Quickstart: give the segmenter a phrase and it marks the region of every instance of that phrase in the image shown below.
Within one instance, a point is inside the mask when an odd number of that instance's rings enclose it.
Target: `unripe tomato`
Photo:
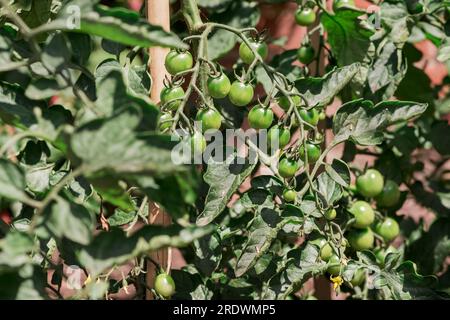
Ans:
[[[349,232],[348,237],[347,237],[351,247],[356,251],[367,250],[372,248],[374,243],[374,235],[371,229],[369,228],[365,228],[363,229],[354,229]]]
[[[173,118],[171,114],[169,113],[162,113],[159,119],[159,128],[162,132],[170,128],[172,128],[171,127],[173,123]]]
[[[290,106],[289,100],[286,96],[282,95],[278,97],[278,103],[281,108],[286,111],[288,111]],[[302,101],[301,97],[297,95],[293,95],[295,96],[290,96],[292,101],[295,106],[300,106]],[[295,89],[291,92],[295,94],[298,93],[297,89]]]
[[[283,158],[279,163],[278,166],[278,170],[280,175],[284,178],[292,178],[298,170],[300,168],[297,160],[287,158]]]
[[[340,9],[345,6],[350,7],[354,7],[355,5],[355,4],[354,0],[335,0],[333,3],[333,10],[336,11]]]
[[[251,64],[254,60],[255,56],[250,48],[243,42],[242,42],[239,49],[239,55],[243,62],[247,64]],[[266,43],[262,42],[250,41],[250,45],[256,50],[263,60],[267,59],[268,53],[268,47]]]
[[[215,98],[216,99],[220,99],[224,98],[229,94],[231,87],[231,83],[229,79],[226,74],[222,73],[217,77],[209,77],[208,82],[207,80],[208,91],[211,97]]]
[[[338,276],[341,272],[341,265],[340,258],[335,254],[334,254],[329,258],[328,263],[328,265],[327,272],[332,275],[334,276]]]
[[[296,194],[295,190],[289,189],[285,189],[283,192],[283,199],[287,202],[295,202],[296,198]]]
[[[175,292],[176,286],[175,288],[175,283],[172,277],[166,273],[162,273],[157,276],[155,280],[154,287],[155,291],[161,296],[165,298],[170,298]]]
[[[297,57],[300,62],[306,65],[310,64],[314,59],[315,57],[315,52],[314,48],[310,45],[304,45],[298,49],[297,53]]]
[[[363,283],[366,277],[366,273],[364,269],[360,268],[354,272],[352,280],[350,282],[354,287],[359,286]]]
[[[349,210],[352,215],[354,216],[355,220],[353,227],[362,229],[367,227],[371,224],[373,223],[375,216],[374,212],[371,206],[367,202],[363,201],[356,201],[351,207]]]
[[[319,159],[321,152],[320,147],[314,144],[308,143],[306,143],[306,148],[307,152],[306,153],[308,160],[309,163],[314,163]],[[305,153],[305,149],[303,145],[302,145],[299,150],[301,159],[304,161],[306,161]]]
[[[317,110],[313,108],[313,109],[308,110],[302,109],[299,110],[299,113],[302,119],[303,120],[308,123],[312,125],[312,126],[316,126],[318,124],[319,120],[319,114]]]
[[[206,148],[206,141],[205,137],[199,132],[197,130],[190,138],[190,142],[191,152],[194,154],[200,154],[204,152]]]
[[[248,115],[248,118],[250,126],[251,127],[255,129],[266,129],[270,127],[273,121],[273,117],[274,117],[273,113],[271,109],[263,106],[261,105],[255,105],[250,111]]]
[[[199,110],[196,116],[196,120],[201,122],[202,127],[202,131],[205,132],[210,129],[214,129],[216,130],[220,129],[222,121],[222,117],[220,113],[214,109],[208,108],[207,109],[203,109]]]
[[[319,237],[315,239],[310,241],[310,243],[315,245],[319,247],[319,252],[320,256],[323,261],[328,261],[333,254],[333,250],[331,246],[327,241],[326,239],[322,237]]]
[[[240,81],[234,81],[232,85],[231,86],[229,94],[229,98],[232,103],[237,106],[244,106],[249,104],[253,99],[254,94],[254,90],[252,86],[250,84],[246,84]]]
[[[398,202],[400,198],[400,191],[398,186],[395,182],[391,180],[387,180],[384,185],[382,192],[376,196],[377,205],[381,207],[390,207],[395,206]]]
[[[336,217],[337,213],[335,209],[333,208],[328,210],[327,210],[324,215],[327,220],[334,220]]]
[[[394,219],[390,218],[386,218],[385,220],[376,224],[375,231],[378,234],[387,242],[391,241],[398,236],[400,229],[398,224]]]
[[[316,14],[312,8],[306,7],[304,8],[300,8],[296,11],[295,18],[296,23],[301,26],[309,26],[313,24],[315,22],[316,18]]]
[[[330,244],[327,242],[321,247],[320,252],[320,256],[323,261],[328,262],[331,257],[333,254],[333,250]]]
[[[384,185],[384,178],[378,170],[374,169],[368,169],[366,172],[357,178],[356,183],[357,191],[362,195],[366,197],[374,197],[381,193],[383,189]]]
[[[269,148],[271,146],[274,141],[278,140],[278,146],[281,150],[283,148],[289,143],[291,138],[291,134],[289,129],[282,127],[281,129],[278,125],[274,125],[268,132],[268,136],[267,136]]]
[[[175,50],[171,50],[166,57],[165,62],[165,66],[168,72],[172,75],[191,69],[193,66],[193,59],[191,53],[187,51],[183,52],[179,52]]]
[[[171,87],[166,87],[162,90],[160,94],[161,104],[167,108],[168,110],[173,111],[177,109],[180,105],[185,95],[185,93],[182,87],[178,86],[175,86]],[[171,102],[169,104],[169,101],[173,101]],[[176,99],[178,100],[173,100]]]

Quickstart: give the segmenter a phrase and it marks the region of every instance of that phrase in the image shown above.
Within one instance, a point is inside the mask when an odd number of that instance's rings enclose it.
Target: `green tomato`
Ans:
[[[211,97],[216,99],[220,99],[224,98],[229,94],[231,87],[231,83],[229,79],[226,74],[222,73],[217,77],[209,77],[208,81],[207,82],[208,91]]]
[[[326,211],[324,215],[326,219],[330,221],[335,219],[337,214],[336,210],[333,208],[334,209],[330,209]]]
[[[155,291],[161,296],[165,298],[170,298],[175,292],[176,286],[175,288],[175,283],[172,277],[166,273],[162,273],[157,276],[155,280],[154,287]]]
[[[254,60],[255,56],[251,49],[243,42],[242,42],[239,49],[239,55],[243,62],[247,64],[251,64]],[[263,60],[267,59],[268,53],[268,47],[266,43],[262,42],[260,42],[250,41],[250,45],[256,50]]]
[[[314,144],[308,143],[306,143],[306,148],[307,152],[306,153],[308,160],[309,163],[314,163],[319,159],[321,152],[320,147]],[[301,159],[304,161],[306,161],[305,153],[305,149],[303,145],[302,145],[299,150]]]
[[[296,198],[296,194],[295,190],[289,189],[285,189],[283,192],[283,197],[286,202],[295,202]]]
[[[209,108],[205,109],[203,109],[199,110],[196,116],[196,120],[201,122],[202,127],[202,131],[205,132],[208,130],[212,129],[216,130],[220,129],[222,122],[222,118],[221,114],[217,111]]]
[[[320,256],[322,260],[326,262],[329,261],[333,254],[333,250],[330,244],[328,243],[327,243],[323,245],[320,250]]]
[[[363,229],[354,229],[349,232],[348,237],[347,237],[351,247],[356,251],[367,250],[372,248],[374,243],[374,235],[371,229],[369,228],[365,228]]]
[[[334,254],[329,258],[328,262],[328,266],[327,271],[330,275],[336,276],[340,275],[341,271],[341,265],[340,258],[335,254]]]
[[[315,51],[313,47],[309,45],[305,45],[301,47],[300,47],[297,52],[297,57],[299,61],[305,65],[307,65],[309,64],[314,60],[315,56]]]
[[[173,111],[177,109],[180,106],[181,102],[185,95],[185,93],[182,87],[178,86],[174,86],[172,87],[166,87],[161,91],[160,96],[161,104],[167,108],[168,110]],[[173,102],[168,102],[171,101]]]
[[[366,277],[366,273],[364,269],[360,268],[354,272],[352,280],[350,282],[353,286],[354,287],[359,286],[364,282]]]
[[[304,8],[300,8],[296,11],[295,18],[296,23],[301,26],[309,26],[313,24],[315,22],[316,18],[316,14],[312,8],[306,7]]]
[[[319,251],[321,259],[324,261],[328,261],[331,257],[333,254],[333,250],[331,246],[327,241],[326,239],[322,237],[318,237],[318,238],[311,240],[308,242],[319,247]]]
[[[377,205],[381,207],[390,207],[395,206],[398,202],[400,198],[400,193],[399,186],[395,182],[391,180],[387,180],[384,185],[382,192],[376,196],[375,200],[377,201]]]
[[[298,161],[291,159],[287,158],[283,158],[279,163],[278,166],[278,170],[280,175],[284,178],[292,178],[295,174],[298,171],[299,167]]]
[[[167,70],[171,75],[175,75],[181,72],[191,69],[193,66],[193,58],[190,52],[187,51],[183,52],[179,52],[175,50],[171,50],[167,56],[166,57],[165,62],[165,66]]]
[[[269,148],[271,146],[274,141],[278,141],[278,147],[281,149],[285,147],[285,146],[289,144],[291,137],[290,129],[282,127],[281,129],[278,125],[275,125],[269,130],[267,136]]]
[[[167,129],[171,128],[171,127],[173,123],[173,118],[171,114],[169,113],[162,113],[159,119],[159,130],[162,132],[166,131]]]
[[[231,86],[229,94],[229,98],[232,103],[237,106],[244,106],[249,104],[253,99],[254,94],[254,90],[252,86],[250,84],[246,84],[240,81],[234,81],[232,85]]]
[[[205,137],[199,132],[197,130],[190,138],[190,142],[191,152],[194,154],[200,154],[204,152],[206,148],[206,141]]]
[[[378,234],[383,238],[385,242],[389,242],[391,241],[399,235],[400,229],[398,224],[394,219],[390,218],[386,218],[385,220],[376,224],[375,231]]]
[[[288,111],[290,106],[289,100],[286,96],[282,95],[278,97],[278,103],[281,108],[286,111]],[[301,105],[302,100],[300,96],[296,95],[292,96],[291,97],[293,103],[296,107]],[[297,88],[292,91],[293,94],[298,94]]]
[[[250,111],[248,115],[248,118],[250,126],[251,127],[255,129],[268,129],[271,125],[273,121],[274,116],[273,111],[269,108],[265,107],[261,105],[255,105]]]
[[[333,3],[333,10],[336,11],[340,9],[345,6],[350,7],[354,7],[355,5],[355,4],[354,0],[335,0]]]
[[[362,229],[367,227],[371,224],[373,223],[375,216],[374,212],[371,206],[367,202],[363,201],[356,201],[351,207],[349,210],[352,215],[354,216],[355,220],[353,227]]]
[[[384,185],[384,178],[378,170],[374,169],[368,169],[367,171],[356,179],[356,186],[359,193],[365,197],[374,197],[381,193],[383,189]]]
[[[318,124],[319,120],[319,114],[317,110],[313,108],[313,109],[308,110],[302,109],[299,110],[300,118],[301,116],[302,120],[313,126],[315,126]]]

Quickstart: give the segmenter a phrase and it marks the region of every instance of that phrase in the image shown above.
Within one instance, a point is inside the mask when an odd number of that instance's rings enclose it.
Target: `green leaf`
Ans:
[[[29,190],[36,193],[42,193],[48,190],[50,186],[50,176],[54,168],[54,164],[41,164],[43,163],[37,165],[28,167],[25,174],[26,180],[26,184]]]
[[[183,247],[188,245],[195,240],[203,237],[214,230],[213,226],[199,228],[194,226],[183,228],[174,225],[169,227],[165,227],[152,225],[147,225],[142,228],[131,236],[127,237],[125,232],[119,229],[114,228],[109,232],[103,232],[96,236],[89,246],[81,247],[77,250],[77,256],[80,262],[89,272],[92,278],[111,267],[122,264],[131,259],[140,255],[166,247]]]
[[[68,31],[75,31],[97,36],[130,46],[137,46],[147,48],[153,46],[168,47],[182,49],[187,49],[187,45],[180,40],[178,36],[173,33],[165,31],[162,27],[149,24],[148,22],[140,18],[138,13],[121,7],[108,8],[99,4],[92,9],[92,5],[85,5],[81,12],[80,27],[72,30],[73,26],[68,25],[66,19],[68,17],[63,15],[71,13],[64,6],[60,12],[64,13],[56,20],[52,22],[57,29],[63,29]]]
[[[236,277],[239,277],[246,273],[249,269],[253,267],[258,259],[268,250],[272,242],[276,237],[278,233],[285,223],[280,223],[280,218],[277,212],[273,210],[265,208],[261,212],[253,221],[250,227],[250,234],[243,250],[237,261],[235,268],[235,273]]]
[[[96,102],[96,109],[101,112],[105,116],[109,116],[125,107],[136,106],[140,108],[144,114],[146,122],[139,125],[147,130],[154,130],[156,126],[158,114],[158,109],[150,100],[147,94],[142,93],[149,89],[142,87],[148,84],[144,78],[148,77],[148,72],[141,73],[142,79],[136,70],[124,70],[116,60],[111,59],[107,59],[98,66],[95,73],[97,92],[98,98]]]
[[[176,142],[172,142],[169,136],[154,135],[152,134],[138,136],[135,131],[141,120],[141,115],[138,109],[129,108],[117,115],[110,118],[95,120],[79,128],[73,135],[70,142],[71,149],[76,156],[83,161],[85,172],[91,174],[97,173],[102,170],[107,170],[112,171],[118,174],[139,174],[143,173],[162,174],[170,174],[176,171],[184,170],[182,166],[175,164],[172,158],[172,148]],[[126,152],[118,152],[118,150],[126,150]],[[178,157],[175,153],[174,157]]]
[[[120,209],[116,209],[113,214],[108,218],[108,222],[111,227],[118,226],[122,226],[127,224],[131,222],[136,217],[137,213],[138,212],[134,211],[127,212]]]
[[[321,195],[320,199],[324,208],[329,208],[337,201],[342,197],[342,193],[343,191],[341,186],[326,172],[320,174],[317,178],[315,182],[318,193]]]
[[[450,127],[446,121],[438,121],[440,122],[435,122],[432,126],[430,134],[431,143],[432,142],[434,147],[441,155],[445,156],[450,155],[450,146],[443,137],[447,137],[450,133]]]
[[[351,179],[350,174],[350,170],[347,164],[343,161],[339,159],[333,159],[333,161],[331,165],[327,164],[325,165],[325,169],[329,176],[337,183],[346,189],[350,184]]]
[[[39,219],[38,226],[44,230],[50,232],[51,235],[59,239],[63,237],[80,244],[87,245],[91,241],[93,232],[95,228],[95,223],[93,215],[88,210],[82,206],[62,199],[57,200],[59,201],[54,202],[45,209],[43,217]]]
[[[450,60],[450,38],[446,38],[445,40],[439,49],[439,52],[437,58],[440,62],[445,62],[449,60]]]
[[[47,69],[51,73],[56,73],[62,70],[65,66],[68,61],[70,61],[71,55],[71,49],[69,46],[70,43],[67,39],[63,33],[59,32],[48,38],[42,51],[41,58],[42,63]]]
[[[46,273],[44,273],[40,267],[28,264],[19,270],[0,270],[0,282],[3,284],[0,287],[0,299],[5,300],[43,300],[47,295],[44,289],[46,285]]]
[[[0,241],[0,265],[12,267],[19,267],[27,263],[31,263],[31,253],[37,249],[35,244],[31,236],[24,232],[12,231],[7,234],[5,238]]]
[[[250,164],[246,160],[244,164],[237,164],[246,159],[239,158],[236,154],[232,154],[224,161],[216,162],[211,158],[208,163],[208,167],[204,177],[205,182],[210,186],[206,199],[204,209],[197,219],[197,225],[203,226],[208,224],[214,220],[225,208],[229,200],[236,190],[251,173],[255,167],[257,160]]]
[[[58,82],[54,79],[38,78],[40,79],[33,80],[26,89],[25,94],[29,99],[36,100],[40,100],[47,99],[53,96],[58,94],[64,88],[60,86]]]
[[[335,135],[334,141],[338,143],[346,140],[350,140],[360,145],[375,145],[379,144],[384,140],[383,131],[390,125],[409,120],[423,113],[426,109],[428,105],[411,102],[395,101],[389,101],[380,103],[375,106],[369,101],[359,100],[355,100],[344,105],[339,109],[335,115],[333,122],[333,132]]]
[[[435,274],[443,270],[445,260],[450,254],[450,222],[448,218],[439,218],[432,224],[428,231],[423,234],[418,240],[413,242],[407,249],[405,253],[405,257],[413,261],[417,264],[420,271],[427,274]]]
[[[339,67],[349,65],[355,62],[362,62],[368,51],[371,36],[374,34],[373,30],[365,27],[358,18],[366,13],[356,9],[344,8],[337,11],[334,15],[325,13],[321,17],[321,21],[328,33],[328,41],[334,54],[337,59]]]
[[[422,276],[417,273],[415,265],[411,261],[407,261],[402,264],[392,273],[382,271],[380,277],[386,281],[386,286],[388,287],[393,298],[399,300],[408,300],[412,299],[416,300],[425,299],[442,299],[443,297],[438,294],[433,288],[435,288],[437,284],[437,278],[434,276]]]
[[[304,96],[307,101],[309,106],[318,106],[322,107],[331,103],[336,95],[349,83],[358,71],[360,64],[354,62],[353,64],[340,68],[334,70],[328,73],[321,78],[316,78],[312,77],[302,78],[296,81],[295,85],[299,92]]]
[[[22,170],[16,165],[4,159],[0,159],[0,196],[13,200],[22,201],[26,201],[27,196],[24,191],[26,186],[25,176]]]
[[[388,42],[383,48],[375,63],[370,68],[368,76],[368,81],[369,87],[372,93],[377,93],[381,100],[386,100],[391,98],[394,94],[398,86],[403,79],[407,71],[407,67],[406,64],[402,63],[400,59],[403,59],[403,55],[400,49],[393,42]]]
[[[202,238],[194,242],[195,246],[195,264],[197,267],[205,276],[210,277],[212,273],[216,270],[222,258],[222,246],[220,237],[217,233],[213,233]]]

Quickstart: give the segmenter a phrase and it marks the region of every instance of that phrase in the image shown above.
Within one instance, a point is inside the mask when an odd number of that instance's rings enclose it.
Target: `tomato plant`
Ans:
[[[447,299],[450,293],[448,264],[450,224],[449,144],[450,52],[448,0],[375,1],[380,11],[366,12],[354,1],[333,1],[333,11],[320,0],[277,1],[171,0],[170,32],[144,15],[147,10],[133,11],[122,1],[77,0],[45,1],[0,0],[0,299],[143,299],[150,295],[156,299],[310,299],[311,293],[305,283],[315,277],[329,282],[332,293],[348,299]],[[87,277],[72,290],[65,290],[73,279],[66,279],[71,270]],[[293,31],[291,40],[282,30]],[[74,5],[79,15],[72,15]]]

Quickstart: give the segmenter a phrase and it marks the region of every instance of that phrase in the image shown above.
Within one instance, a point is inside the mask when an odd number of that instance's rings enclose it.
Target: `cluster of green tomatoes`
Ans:
[[[375,211],[370,202],[376,205],[377,209],[383,210],[397,206],[400,200],[401,194],[398,184],[391,180],[385,180],[383,176],[378,170],[372,168],[367,170],[356,179],[356,184],[353,190],[355,196],[363,199],[358,199],[351,204],[346,209],[350,216],[349,223],[350,228],[347,231],[341,245],[346,249],[350,246],[350,251],[372,250],[376,257],[380,267],[383,267],[385,259],[388,253],[397,251],[394,247],[389,245],[399,234],[400,229],[396,220],[388,216],[383,216]],[[327,272],[332,276],[341,276],[345,269],[345,257],[339,256],[329,241],[323,237],[318,237],[309,241],[320,248],[320,258],[328,263]],[[365,271],[359,268],[354,274],[351,284],[354,286],[358,286],[362,284],[365,278]],[[334,220],[337,216],[336,209],[331,209],[325,214],[325,218],[329,220]],[[381,244],[374,249],[375,245],[377,241]]]
[[[165,64],[167,71],[177,79],[167,84],[161,92],[160,99],[163,112],[159,121],[159,128],[163,133],[173,127],[174,115],[187,97],[182,85],[183,81],[179,76],[192,71],[194,62],[190,51],[183,51],[171,50],[166,57]],[[214,99],[223,99],[227,97],[231,103],[237,107],[244,107],[250,105],[254,99],[255,89],[252,83],[238,77],[232,82],[220,67],[212,69],[207,81],[207,95]],[[267,136],[269,144],[276,138],[280,148],[284,148],[291,140],[291,128],[300,125],[293,116],[289,125],[285,119],[274,125],[275,116],[269,102],[265,103],[258,101],[250,110],[248,114],[248,120],[250,127],[257,130],[264,129],[268,130]],[[223,122],[223,117],[215,107],[206,105],[199,108],[194,119],[201,123],[201,132],[194,129],[190,138],[190,144],[193,151],[201,153],[206,149],[206,140],[203,134],[208,130],[219,130]],[[281,94],[277,98],[278,105],[287,112],[291,105],[289,98],[297,109],[303,121],[309,126],[314,128],[320,120],[325,118],[325,114],[314,109],[306,109],[302,104],[302,100],[297,90],[292,86],[289,90],[290,98]],[[244,42],[239,46],[239,55],[244,64],[251,65],[255,62],[254,50],[264,60],[268,55],[268,45],[260,39],[252,38],[249,43],[253,50]],[[285,178],[292,178],[299,168],[297,160],[285,158],[279,164],[279,174]],[[305,147],[301,146],[299,155],[303,160],[307,157],[310,163],[316,162],[320,154],[320,148],[317,144],[309,143]]]

